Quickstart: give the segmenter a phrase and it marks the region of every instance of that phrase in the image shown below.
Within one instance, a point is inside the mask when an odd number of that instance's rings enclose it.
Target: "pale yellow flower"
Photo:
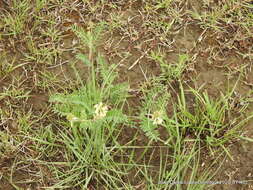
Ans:
[[[69,114],[68,113],[66,117],[68,121],[73,122],[79,121],[79,118],[70,113]]]
[[[162,124],[163,122],[163,112],[161,111],[156,111],[152,114],[151,115],[151,120],[153,120],[153,124],[156,125]]]
[[[103,104],[101,101],[98,105],[97,103],[94,107],[95,109],[95,114],[94,119],[101,119],[105,117],[108,111],[108,106]]]

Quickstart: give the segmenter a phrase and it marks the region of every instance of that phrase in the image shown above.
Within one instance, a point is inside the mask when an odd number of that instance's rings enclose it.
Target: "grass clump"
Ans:
[[[232,96],[233,90],[226,95],[222,95],[216,99],[211,99],[207,92],[201,93],[191,88],[190,91],[193,94],[195,103],[191,110],[187,105],[186,98],[181,85],[181,93],[178,97],[178,107],[174,119],[181,127],[184,134],[188,134],[191,133],[195,135],[196,139],[202,140],[204,142],[211,148],[218,147],[223,147],[227,152],[229,151],[225,148],[225,144],[241,137],[241,130],[244,125],[253,115],[246,117],[242,114],[236,113],[240,115],[233,119],[235,113],[233,113],[233,105],[229,103]]]
[[[16,36],[19,34],[23,33],[24,29],[26,25],[26,20],[28,19],[29,15],[29,8],[30,10],[29,1],[27,0],[14,0],[12,3],[12,9],[10,12],[6,11],[5,10],[2,16],[3,22],[3,27],[5,31],[4,35],[11,35]]]
[[[202,92],[190,88],[190,90],[186,91],[180,82],[180,91],[178,96],[177,94],[177,100],[172,103],[174,108],[172,111],[167,109],[169,100],[174,101],[170,97],[169,90],[162,85],[160,86],[154,83],[154,85],[150,90],[146,91],[140,111],[141,128],[150,140],[154,140],[159,141],[170,146],[175,143],[175,139],[177,138],[177,129],[181,130],[180,131],[181,138],[185,138],[189,136],[195,141],[201,142],[201,144],[210,148],[211,152],[219,147],[222,148],[230,155],[228,149],[226,149],[226,143],[242,138],[241,136],[242,127],[252,118],[252,114],[246,117],[241,112],[235,113],[233,108],[234,104],[230,101],[232,99],[233,90],[225,95],[221,94],[221,96],[215,99],[210,97],[207,92]],[[185,98],[187,96],[191,97],[193,103],[189,103],[189,98]],[[166,113],[173,112],[170,116]],[[237,117],[233,117],[236,113]]]

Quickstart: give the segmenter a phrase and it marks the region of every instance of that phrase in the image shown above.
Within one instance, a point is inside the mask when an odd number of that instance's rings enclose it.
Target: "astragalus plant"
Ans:
[[[89,79],[83,83],[81,88],[68,94],[60,94],[52,95],[50,100],[54,103],[54,111],[66,119],[64,125],[60,133],[60,140],[63,146],[62,150],[65,156],[65,163],[67,168],[60,170],[56,168],[55,172],[59,181],[52,187],[59,188],[67,188],[77,186],[86,189],[92,182],[96,181],[95,187],[106,186],[109,188],[115,188],[119,186],[119,183],[123,183],[120,178],[124,174],[114,160],[114,156],[116,153],[115,148],[117,145],[117,138],[120,132],[122,125],[128,121],[127,116],[123,114],[122,108],[126,100],[128,89],[128,84],[124,83],[117,84],[115,81],[117,77],[116,65],[112,65],[108,66],[102,56],[98,56],[96,60],[91,62],[86,58],[86,64],[89,65],[91,73]],[[84,61],[84,55],[77,56]]]

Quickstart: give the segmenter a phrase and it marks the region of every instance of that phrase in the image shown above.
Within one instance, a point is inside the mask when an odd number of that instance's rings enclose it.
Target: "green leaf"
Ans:
[[[82,61],[85,65],[90,66],[91,66],[91,65],[90,61],[86,55],[82,54],[78,54],[77,53],[76,58]]]

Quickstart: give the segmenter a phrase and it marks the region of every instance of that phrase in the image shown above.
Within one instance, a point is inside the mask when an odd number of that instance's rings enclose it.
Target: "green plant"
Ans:
[[[25,64],[26,66],[26,63],[22,63],[17,65],[15,65],[16,57],[14,57],[10,63],[9,59],[11,58],[8,58],[6,54],[1,54],[0,57],[0,77],[4,78],[6,77],[12,72],[20,67],[24,66]]]
[[[191,88],[190,87],[190,92],[194,97],[194,107],[190,109],[187,103],[182,85],[180,86],[181,92],[179,97],[178,95],[178,101],[175,113],[173,119],[176,124],[180,126],[183,134],[192,133],[197,139],[201,140],[206,143],[212,152],[212,148],[219,147],[223,148],[228,154],[230,156],[229,152],[225,147],[226,143],[236,139],[240,138],[241,134],[241,129],[253,116],[252,114],[246,117],[242,114],[238,113],[239,114],[236,118],[234,117],[233,106],[230,102],[234,89],[225,95],[221,94],[220,98],[214,99],[210,98],[207,92],[201,93]]]
[[[100,22],[99,24],[95,25],[94,23],[90,22],[89,28],[87,31],[84,29],[75,25],[72,26],[72,29],[73,31],[78,37],[85,46],[88,47],[89,51],[89,57],[88,55],[89,60],[92,60],[92,55],[94,54],[99,41],[100,40],[102,35],[102,31],[104,31],[105,27],[105,22]]]
[[[47,45],[49,44],[45,45],[38,45],[39,43],[33,40],[32,36],[28,36],[27,41],[27,46],[29,53],[24,53],[25,59],[24,57],[24,61],[29,62],[34,62],[42,64],[53,65],[57,56],[60,55],[61,51],[56,47],[55,43],[52,42],[50,46],[48,48]],[[53,39],[56,38],[60,34],[55,32],[57,31],[53,31],[56,33],[44,33],[44,35],[49,37]]]
[[[9,155],[18,148],[16,146],[14,143],[13,137],[9,134],[5,132],[0,132],[0,157],[3,158],[8,155]]]
[[[174,127],[173,138],[174,143],[171,143],[169,148],[162,146],[156,146],[152,149],[160,149],[160,155],[159,166],[151,164],[151,159],[153,158],[153,154],[151,154],[150,159],[147,164],[141,165],[136,165],[135,167],[139,168],[139,172],[143,175],[143,181],[145,181],[145,189],[179,189],[197,190],[209,188],[208,180],[209,182],[215,175],[219,168],[212,169],[212,166],[217,163],[217,159],[218,160],[222,154],[220,154],[208,167],[207,165],[205,171],[201,170],[201,158],[202,152],[201,143],[197,139],[185,138],[181,131],[180,127],[181,126],[177,125],[169,127]]]
[[[252,5],[249,3],[244,1],[240,1],[234,0],[236,1],[226,1],[218,4],[214,6],[208,4],[211,2],[207,2],[202,6],[207,8],[205,9],[209,11],[204,11],[200,12],[199,10],[197,11],[194,7],[193,11],[191,10],[187,12],[193,17],[191,18],[198,20],[198,24],[203,28],[208,28],[214,30],[218,32],[222,32],[227,29],[224,28],[224,24],[230,25],[235,25],[239,26],[243,29],[245,29],[248,33],[249,34],[251,33],[249,29],[252,25],[251,18],[252,20]]]
[[[25,24],[28,18],[29,14],[29,8],[30,10],[29,1],[27,0],[14,0],[13,3],[13,7],[11,12],[4,12],[3,16],[4,26],[4,27],[6,31],[5,35],[13,35],[15,36],[23,32],[25,27]]]
[[[177,135],[176,130],[179,126],[181,136],[183,138],[190,134],[198,141],[204,142],[210,149],[217,147],[222,147],[228,154],[228,150],[225,148],[225,144],[230,141],[241,137],[241,129],[247,121],[253,117],[253,114],[246,117],[241,114],[235,118],[233,118],[233,105],[230,100],[232,99],[233,90],[225,95],[221,94],[220,98],[214,99],[210,98],[207,92],[201,93],[198,91],[190,88],[189,92],[192,97],[194,102],[192,107],[187,103],[185,95],[186,92],[183,88],[182,84],[180,84],[180,95],[178,95],[177,100],[174,104],[174,113],[171,118],[167,116],[166,111],[169,95],[166,88],[161,85],[160,86],[156,84],[148,91],[144,97],[144,100],[141,107],[140,116],[141,123],[140,127],[151,140],[160,141],[170,146],[174,143]],[[163,134],[163,136],[168,136],[166,140],[157,130],[159,128],[164,128],[168,134]]]
[[[157,50],[159,51],[151,51],[150,58],[157,62],[160,65],[161,69],[161,77],[165,79],[164,80],[172,81],[173,80],[177,80],[181,78],[183,73],[185,70],[187,65],[186,64],[190,59],[188,55],[186,54],[180,54],[178,58],[178,62],[173,64],[169,63],[165,60],[165,54],[160,51],[162,50]]]
[[[35,12],[39,12],[41,9],[47,5],[49,1],[47,0],[36,0],[35,3]]]
[[[157,129],[159,125],[163,125],[166,117],[166,109],[168,101],[170,97],[170,95],[167,91],[167,89],[164,85],[157,83],[159,81],[154,81],[154,84],[152,84],[151,89],[145,92],[144,90],[144,94],[145,93],[142,103],[140,107],[140,111],[139,118],[141,122],[140,123],[140,127],[144,132],[150,139],[151,140],[161,140],[159,136]]]
[[[69,94],[59,94],[51,96],[50,101],[56,103],[54,106],[56,112],[62,116],[66,117],[68,121],[65,125],[66,128],[60,133],[61,141],[64,145],[69,168],[67,173],[58,172],[58,178],[60,181],[54,187],[61,187],[80,186],[85,189],[91,182],[91,180],[97,179],[101,185],[103,184],[109,187],[117,187],[116,183],[120,182],[120,176],[125,172],[120,172],[119,167],[113,159],[115,142],[120,131],[120,126],[127,122],[127,116],[123,114],[122,109],[127,96],[128,88],[128,84],[114,84],[116,77],[117,79],[117,74],[114,70],[116,65],[107,66],[102,57],[98,55],[97,62],[97,68],[95,68],[94,63],[88,61],[84,55],[77,56],[85,61],[92,68],[90,77],[86,82],[83,87]]]

